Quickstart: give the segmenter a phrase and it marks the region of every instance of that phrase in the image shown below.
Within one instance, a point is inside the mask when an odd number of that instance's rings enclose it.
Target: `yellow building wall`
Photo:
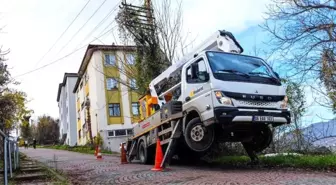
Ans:
[[[116,79],[120,79],[119,67],[117,66],[113,66],[105,65],[105,54],[111,54],[116,55],[116,53],[114,52],[104,52],[102,57],[102,61],[104,68],[105,79],[104,80],[105,89],[106,103],[106,110],[108,118],[108,124],[123,124],[124,122],[123,115],[122,96],[123,92],[122,94],[120,87],[120,83],[118,83],[118,87],[117,89],[107,90],[107,83],[106,78],[111,78],[115,77]],[[120,105],[120,117],[115,117],[109,116],[109,104],[112,103],[119,103]],[[119,60],[117,56],[116,59],[117,65],[119,62]]]
[[[128,92],[129,97],[129,101],[130,111],[132,119],[131,118],[132,123],[136,123],[136,122],[140,121],[140,114],[138,115],[133,115],[132,110],[132,103],[139,103],[139,99],[142,95],[138,93],[130,88],[128,88],[129,90],[129,94]],[[135,78],[135,74],[136,70],[135,65],[130,65],[129,62],[125,62],[123,68],[124,66],[125,72],[127,77],[130,78]],[[127,54],[132,54],[134,55],[134,59],[135,61],[135,57],[136,53],[129,52],[123,54],[124,60],[127,61]],[[127,82],[130,86],[130,79],[128,79],[128,82]],[[140,113],[140,109],[139,112]]]
[[[85,96],[88,96],[89,92],[89,85],[88,81],[85,85],[84,89],[85,91]]]
[[[76,107],[77,113],[80,109],[80,102],[79,98],[77,98]]]

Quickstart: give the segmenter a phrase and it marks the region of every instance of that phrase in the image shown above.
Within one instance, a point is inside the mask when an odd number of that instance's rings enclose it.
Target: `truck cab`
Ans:
[[[186,143],[192,150],[200,152],[207,150],[211,145],[213,140],[241,142],[246,145],[250,145],[258,151],[261,151],[269,145],[272,139],[272,133],[269,127],[275,127],[284,124],[290,124],[290,114],[287,108],[287,98],[285,93],[285,89],[282,85],[278,74],[261,58],[234,53],[229,53],[221,51],[209,51],[200,52],[195,58],[184,65],[181,72],[182,90],[180,101],[183,101],[183,109],[186,116],[185,124],[185,128]],[[196,118],[199,120],[192,122],[194,126],[189,125],[191,121]],[[200,147],[199,144],[203,139],[205,144]],[[208,132],[214,132],[210,138]]]

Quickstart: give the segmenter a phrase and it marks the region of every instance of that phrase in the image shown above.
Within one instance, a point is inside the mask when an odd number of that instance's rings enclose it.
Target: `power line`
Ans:
[[[35,68],[45,57],[54,47],[63,36],[71,26],[76,20],[86,7],[91,0],[88,0],[86,4],[84,6],[76,16],[73,20],[63,32],[58,38],[55,42],[43,56],[35,65]]]
[[[105,3],[107,0],[104,0],[100,5],[95,11],[89,18],[82,26],[81,28],[77,30],[77,31],[71,38],[61,49],[57,54],[58,54],[72,41],[75,37],[86,25],[98,11]]]
[[[71,55],[77,52],[83,48],[87,46],[88,45],[85,45],[81,47],[77,49],[75,49],[75,50],[60,58],[59,58],[56,60],[45,65],[32,70],[26,72],[21,74],[14,77],[12,78],[14,79],[18,77],[20,77],[34,72],[44,68],[61,61],[62,59],[66,58]],[[100,38],[101,37],[102,37],[114,29],[116,27],[113,27],[102,35],[96,38],[90,42],[90,43]]]
[[[110,11],[98,24],[94,27],[90,33],[86,35],[83,41],[84,41],[90,37],[88,36],[91,36],[93,32],[101,26],[113,13],[114,12],[116,11],[119,3],[119,1]],[[80,43],[80,44],[76,46],[76,48],[80,45],[83,43]]]

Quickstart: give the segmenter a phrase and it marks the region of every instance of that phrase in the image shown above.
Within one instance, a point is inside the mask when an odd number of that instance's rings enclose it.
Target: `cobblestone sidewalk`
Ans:
[[[292,171],[288,172],[276,170],[230,170],[203,168],[198,168],[175,166],[171,166],[170,169],[164,172],[154,172],[150,170],[152,166],[136,164],[132,164],[120,165],[120,158],[113,156],[103,156],[103,160],[96,160],[94,156],[90,155],[66,151],[47,149],[22,149],[21,151],[32,158],[56,166],[49,162],[55,160],[55,155],[57,160],[57,168],[65,172],[73,184],[89,184],[95,185],[104,184],[127,184],[131,185],[166,184],[176,184],[180,185],[185,184],[190,184],[194,185],[199,184],[237,185],[246,185],[250,184],[259,185],[299,185],[303,184],[308,185],[336,185],[336,173],[304,172],[296,172]]]

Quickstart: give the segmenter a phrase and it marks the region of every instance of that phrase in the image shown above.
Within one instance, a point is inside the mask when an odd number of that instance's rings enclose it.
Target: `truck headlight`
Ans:
[[[280,105],[280,106],[282,109],[286,109],[288,106],[288,98],[289,97],[285,96]]]
[[[220,91],[215,91],[216,99],[217,99],[219,103],[226,105],[230,105],[232,106],[233,104],[231,98],[227,97]]]

